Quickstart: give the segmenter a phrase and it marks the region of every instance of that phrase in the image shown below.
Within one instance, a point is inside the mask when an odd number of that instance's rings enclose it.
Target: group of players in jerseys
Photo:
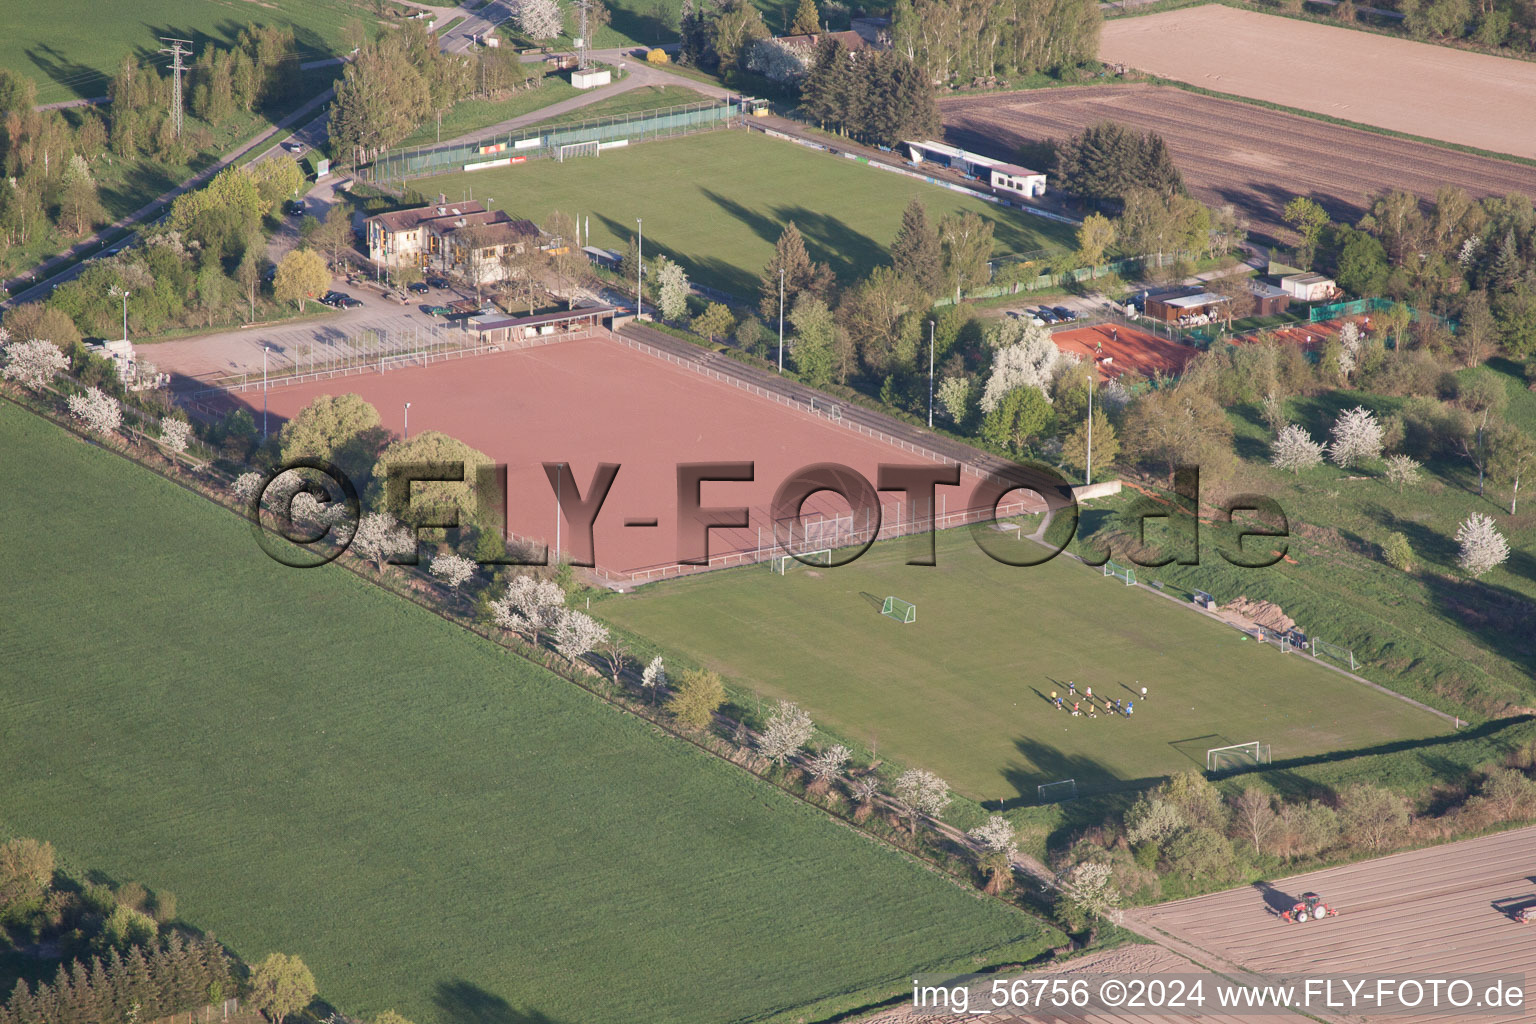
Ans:
[[[1103,696],[1095,697],[1091,686],[1087,686],[1080,697],[1074,681],[1069,680],[1067,696],[1063,698],[1054,689],[1050,694],[1050,699],[1056,708],[1067,712],[1076,717],[1085,715],[1096,719],[1101,709],[1105,715],[1120,715],[1130,718],[1134,713],[1135,699],[1108,698]],[[1147,688],[1140,685],[1138,680],[1140,699],[1145,700],[1147,696]]]

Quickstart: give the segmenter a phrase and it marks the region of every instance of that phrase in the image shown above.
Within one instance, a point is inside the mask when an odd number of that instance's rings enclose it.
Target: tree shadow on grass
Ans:
[[[433,1000],[445,1020],[457,1024],[562,1024],[556,1019],[536,1010],[520,1010],[513,1007],[503,998],[463,979],[438,982]]]

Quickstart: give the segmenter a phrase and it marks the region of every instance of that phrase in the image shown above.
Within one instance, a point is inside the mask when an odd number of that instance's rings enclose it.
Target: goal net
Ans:
[[[1135,585],[1137,581],[1133,567],[1119,565],[1111,560],[1104,563],[1103,570],[1103,575],[1107,577],[1112,576],[1122,580],[1127,585]]]
[[[1351,649],[1326,642],[1313,637],[1310,641],[1313,657],[1326,656],[1349,666],[1351,671],[1356,670],[1356,663]]]
[[[822,549],[795,555],[785,555],[777,556],[769,560],[769,566],[772,573],[779,575],[783,575],[798,565],[831,566],[831,549]]]
[[[1208,749],[1207,754],[1207,770],[1212,772],[1271,763],[1270,745],[1256,741]]]
[[[1077,790],[1074,778],[1038,785],[1037,790],[1038,798],[1041,803],[1048,803],[1059,802],[1076,799]]]
[[[903,623],[910,623],[915,622],[916,614],[916,608],[914,604],[895,597],[887,597],[883,601],[882,614]]]
[[[596,157],[600,155],[600,143],[596,141],[589,141],[559,145],[557,152],[557,160],[562,163],[567,159],[587,156]]]

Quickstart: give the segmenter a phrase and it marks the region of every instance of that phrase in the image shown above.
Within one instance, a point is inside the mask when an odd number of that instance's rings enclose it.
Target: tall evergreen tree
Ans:
[[[928,220],[925,208],[920,199],[914,197],[904,211],[900,228],[891,246],[892,265],[898,273],[912,282],[925,297],[931,299],[942,293],[945,287],[943,255],[938,233]]]
[[[809,35],[821,33],[820,17],[815,0],[800,0],[788,34],[795,35]]]
[[[783,271],[782,285],[783,305],[786,315],[800,294],[807,292],[825,300],[832,286],[832,274],[826,264],[813,264],[805,247],[804,238],[792,220],[783,231],[776,245],[774,256],[765,267],[760,284],[760,310],[765,322],[776,322],[779,314],[781,287],[780,271]]]

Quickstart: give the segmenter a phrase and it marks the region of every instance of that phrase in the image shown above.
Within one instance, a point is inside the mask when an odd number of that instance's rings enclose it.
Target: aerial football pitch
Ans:
[[[186,924],[212,933],[250,963],[275,950],[303,957],[325,997],[350,1017],[371,1019],[390,1006],[419,1023],[697,1021],[822,1019],[901,994],[910,972],[1025,961],[1063,940],[1051,927],[1001,902],[982,898],[733,766],[594,699],[590,694],[339,568],[290,570],[263,556],[243,520],[0,400],[0,482],[13,558],[0,607],[0,833],[50,840],[74,872],[173,891]],[[0,950],[0,992],[41,963],[31,953]]]
[[[1205,766],[1207,749],[1254,741],[1268,744],[1275,760],[1444,734],[1451,726],[1429,712],[1313,663],[1309,654],[1286,653],[1162,597],[1061,556],[1037,567],[1012,567],[992,560],[972,541],[968,527],[939,534],[936,567],[909,566],[907,541],[882,542],[850,565],[833,568],[798,566],[779,576],[764,565],[720,571],[647,586],[596,604],[604,618],[722,673],[746,691],[800,702],[821,725],[885,758],[935,771],[963,793],[980,800],[1035,799],[1039,784],[1070,778],[1089,789]],[[1100,698],[1135,700],[1134,714],[1070,715],[1049,700],[1053,690],[1070,706],[1069,683]],[[881,613],[888,596],[917,606],[910,624]]]

